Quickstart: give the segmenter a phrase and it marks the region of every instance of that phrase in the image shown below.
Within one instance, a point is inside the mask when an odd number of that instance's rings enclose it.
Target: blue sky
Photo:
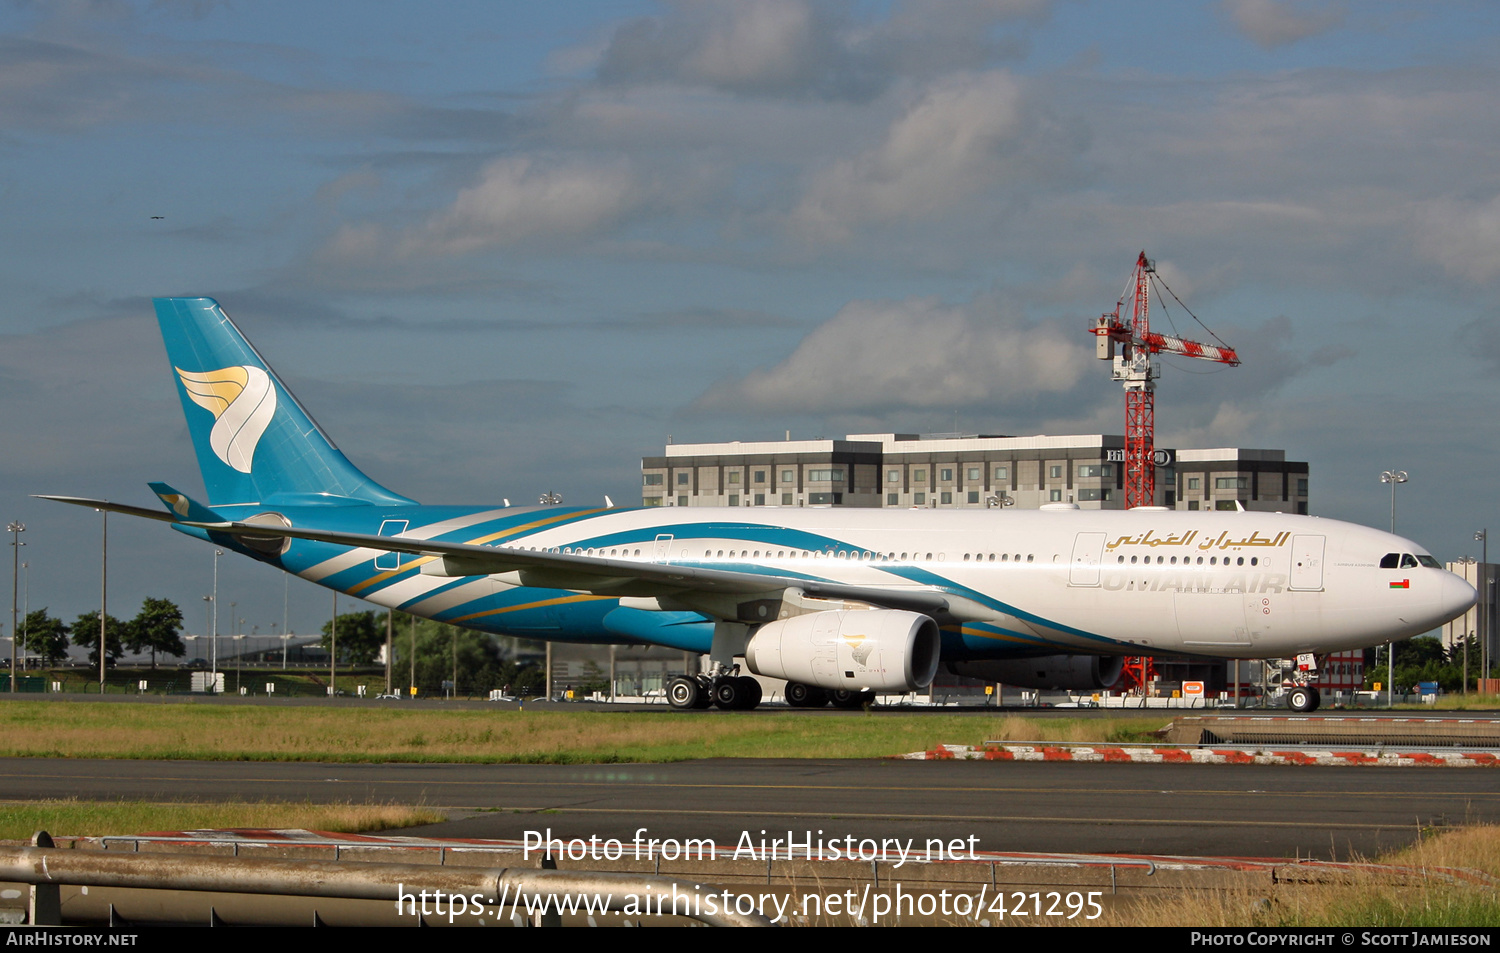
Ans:
[[[526,501],[551,488],[571,502],[638,500],[639,459],[667,441],[829,436],[858,431],[1121,432],[1124,403],[1083,329],[1119,295],[1138,249],[1157,259],[1164,278],[1246,361],[1236,370],[1169,362],[1156,403],[1162,445],[1280,447],[1311,464],[1315,513],[1380,526],[1390,518],[1381,469],[1406,468],[1397,526],[1444,559],[1478,551],[1471,534],[1493,515],[1494,394],[1500,354],[1493,316],[1500,273],[1500,9],[1491,4],[1247,0],[1138,4],[1050,0],[982,0],[396,4],[77,0],[0,4],[0,499],[5,520],[24,520],[31,604],[71,619],[98,599],[98,516],[29,499],[42,491],[146,502],[151,478],[198,490],[196,468],[149,307],[152,295],[216,296],[346,453],[381,482],[425,502]],[[200,606],[212,572],[206,546],[118,518],[111,525],[111,609],[129,616],[148,594]],[[282,583],[273,571],[225,559],[220,596],[263,633],[281,620]],[[290,589],[292,628],[313,629],[327,613],[327,594],[298,581]]]

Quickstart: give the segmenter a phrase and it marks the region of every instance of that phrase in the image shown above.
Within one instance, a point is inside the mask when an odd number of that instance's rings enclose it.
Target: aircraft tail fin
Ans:
[[[359,471],[333,444],[212,298],[157,298],[154,305],[211,506],[243,504],[411,504],[415,502],[389,490]],[[185,499],[169,487],[166,491]]]

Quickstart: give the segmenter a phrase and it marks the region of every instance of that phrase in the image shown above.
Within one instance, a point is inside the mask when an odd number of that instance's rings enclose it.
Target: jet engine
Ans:
[[[1123,667],[1123,657],[1073,655],[1056,655],[1044,657],[998,660],[952,661],[947,666],[952,674],[1024,688],[1074,690],[1089,690],[1110,688],[1119,678]]]
[[[833,690],[871,690],[881,692],[909,692],[929,685],[936,673],[940,652],[940,636],[937,624],[930,616],[902,610],[873,609],[820,611],[768,623],[757,629],[746,644],[745,659],[750,670],[756,674]]]

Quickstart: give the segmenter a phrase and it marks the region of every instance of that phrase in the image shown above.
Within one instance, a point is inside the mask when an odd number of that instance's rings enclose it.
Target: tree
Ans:
[[[183,617],[180,608],[168,600],[147,597],[143,603],[139,614],[126,625],[125,646],[132,654],[147,650],[151,651],[151,669],[156,669],[156,653],[181,657],[187,652],[179,634],[183,626]]]
[[[30,611],[23,621],[22,645],[29,651],[41,657],[48,666],[54,665],[66,657],[67,652],[69,627],[59,619],[50,617],[46,608]],[[97,637],[97,624],[94,632]]]
[[[90,664],[96,667],[100,664],[98,646],[100,627],[99,612],[96,610],[80,615],[71,626],[72,640],[75,645],[88,647]],[[105,615],[105,649],[110,664],[115,663],[123,653],[123,640],[127,625],[113,616]]]
[[[458,682],[455,690],[460,694],[480,695],[509,686],[514,694],[536,694],[542,690],[543,674],[535,665],[519,665],[506,658],[499,642],[489,634],[425,619],[417,620],[416,661],[416,683],[421,695],[441,694],[442,683],[453,678],[455,651],[457,656]],[[398,684],[404,683],[410,662],[410,617],[404,615],[396,620],[393,672]]]
[[[338,650],[342,659],[348,664],[356,666],[369,665],[375,660],[384,645],[385,637],[384,618],[378,621],[374,610],[338,615],[336,636]],[[330,650],[330,622],[323,625],[321,646]]]

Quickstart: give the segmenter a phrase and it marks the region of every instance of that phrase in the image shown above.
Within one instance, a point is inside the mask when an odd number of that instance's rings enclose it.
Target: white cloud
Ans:
[[[1086,360],[1082,333],[1072,342],[1052,326],[1035,325],[1001,315],[988,298],[960,307],[925,297],[894,301],[857,301],[849,304],[811,334],[782,362],[711,391],[698,400],[701,407],[714,410],[823,413],[874,412],[890,409],[951,409],[1017,397],[1029,401],[1033,394],[1066,392],[1080,380]]]
[[[791,217],[795,228],[815,238],[842,238],[860,223],[930,216],[949,210],[964,198],[1003,179],[1006,145],[1016,138],[1022,123],[1022,96],[1019,83],[1004,71],[952,77],[931,85],[888,129],[881,145],[851,159],[843,159],[815,175]]]
[[[1285,0],[1224,0],[1224,6],[1237,28],[1263,49],[1270,49],[1295,42],[1327,31],[1338,26],[1343,22],[1345,15],[1342,5],[1325,3],[1296,3]]]

